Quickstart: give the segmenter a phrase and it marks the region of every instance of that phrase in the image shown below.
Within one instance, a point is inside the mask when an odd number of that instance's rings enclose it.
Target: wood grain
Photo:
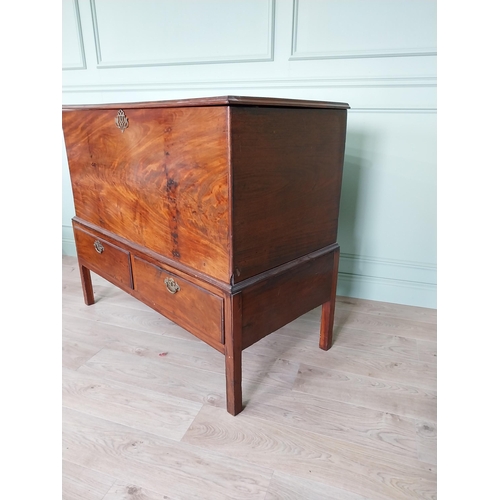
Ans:
[[[377,410],[388,411],[394,414],[409,417],[436,420],[436,404],[437,396],[436,391],[416,387],[348,373],[342,371],[321,369],[301,364],[293,390],[309,393],[324,398],[355,404]]]
[[[242,96],[226,95],[228,96],[220,96],[172,100],[154,101],[148,102],[126,103],[131,108],[179,107],[202,106],[224,106],[229,104],[236,105],[279,106],[313,108],[318,107],[322,108],[349,109],[348,103],[325,101],[293,99],[269,97]],[[62,110],[81,109],[113,109],[117,110],[123,105],[113,104],[100,104],[84,105],[64,105]]]
[[[89,320],[75,319],[67,315],[63,315],[63,323],[68,341],[80,343],[85,341],[93,347],[92,355],[104,348],[112,349],[157,362],[163,366],[167,365],[172,369],[177,366],[183,369],[205,370],[221,375],[225,373],[224,357],[204,343],[189,339],[181,339],[168,335],[168,331],[164,336],[131,329],[98,323]],[[243,356],[243,363],[245,367],[245,379],[259,380],[263,383],[290,388],[294,381],[299,367],[299,363],[244,351]],[[133,363],[133,357],[129,361]]]
[[[429,363],[429,365],[437,365],[437,343],[430,341],[417,341],[417,347],[418,357],[421,361]]]
[[[356,445],[348,444],[315,434],[254,419],[242,412],[239,419],[234,419],[221,409],[204,406],[183,438],[183,442],[226,455],[236,460],[242,459],[264,467],[272,467],[280,472],[303,478],[317,481],[361,495],[368,495],[371,499],[433,498],[436,485],[436,477],[431,467],[415,460],[372,452]]]
[[[381,353],[363,349],[364,345],[359,345],[355,348],[344,347],[336,344],[334,349],[321,354],[317,352],[317,347],[313,342],[305,341],[299,342],[288,338],[284,340],[276,335],[251,347],[249,352],[271,355],[273,353],[281,358],[300,363],[308,364],[327,369],[334,369],[350,373],[436,390],[437,376],[435,365],[411,359],[404,355],[399,356],[398,353]]]
[[[313,308],[318,306],[331,299],[333,272],[333,251],[326,254],[307,260],[296,266],[288,272],[274,276],[248,287],[241,292],[242,299],[243,345],[245,349],[265,336],[275,331]],[[321,329],[318,324],[317,333]]]
[[[115,482],[115,478],[94,470],[63,460],[62,465],[62,480],[63,500],[102,500],[104,496],[108,492]]]
[[[409,359],[418,361],[419,359],[416,340],[396,335],[388,335],[379,333],[367,332],[361,329],[355,329],[343,327],[334,328],[335,336],[334,344],[336,346],[359,350],[376,354],[387,355],[393,357],[393,359]],[[284,337],[294,340],[298,345],[305,344],[317,344],[317,337],[312,329],[312,326],[305,326],[304,323],[294,322],[277,331],[273,338],[281,339]]]
[[[242,298],[241,294],[227,295],[224,300],[225,304],[225,365],[226,387],[226,401],[227,411],[234,416],[240,413],[243,409],[242,392]]]
[[[234,277],[235,283],[307,254],[336,242],[345,139],[347,111],[334,109],[267,108],[241,106],[231,108],[230,120],[232,177],[233,256]]]
[[[382,411],[372,410],[365,407],[322,398],[312,395],[286,391],[269,387],[258,389],[252,394],[252,398],[245,409],[247,415],[264,420],[334,438],[346,442],[358,444],[370,449],[387,452],[412,458],[418,458],[418,451],[415,433],[415,421],[411,418],[403,417]]]
[[[376,333],[393,334],[412,339],[431,341],[436,341],[437,333],[436,324],[431,323],[404,319],[400,318],[377,315],[341,309],[336,315],[336,322],[339,327],[347,327]]]
[[[63,126],[77,217],[135,243],[229,283],[229,226],[227,206],[228,202],[227,125],[226,109],[222,107],[162,108],[139,109],[123,107],[130,124],[126,132],[122,134],[115,124],[116,110],[77,109],[63,111]]]
[[[337,286],[339,266],[340,249],[338,246],[334,251],[331,291],[330,296],[328,301],[322,304],[319,347],[324,350],[328,350],[332,347],[333,341],[333,327],[335,315],[336,297]]]
[[[167,438],[179,440],[185,432],[200,409],[202,405],[141,388],[106,380],[101,377],[88,376],[78,372],[68,370],[63,372],[63,389],[62,398],[63,406],[147,432],[151,432]]]
[[[397,318],[430,323],[436,326],[437,318],[437,313],[436,309],[427,308],[391,303],[361,299],[350,297],[343,297],[341,296],[337,298],[337,303],[340,308],[346,310],[352,310],[359,312],[373,314],[379,316]]]
[[[273,475],[265,500],[359,500],[369,500],[368,497],[363,496],[321,483],[305,479],[301,479],[285,474],[276,471]]]
[[[222,351],[224,342],[223,321],[223,299],[216,295],[181,278],[174,273],[166,272],[162,269],[134,256],[133,261],[135,295],[144,302],[180,326],[191,332],[220,351]],[[167,289],[165,280],[172,279],[178,288],[177,293],[172,293]]]
[[[98,301],[91,307],[85,306],[81,297],[65,300],[65,309],[72,317],[90,320],[100,323],[161,335],[175,336],[184,339],[194,339],[195,342],[201,342],[188,332],[152,309],[146,311],[124,307],[114,304],[108,304],[104,301]]]
[[[241,411],[241,350],[320,304],[325,312],[319,340],[323,350],[331,347],[338,259],[337,231],[346,133],[347,104],[230,96],[183,101],[63,107],[62,121],[75,208],[73,225],[86,305],[94,304],[95,300],[88,270],[92,270],[226,355],[227,408],[234,415]],[[164,278],[176,283],[175,298],[165,293]],[[228,303],[239,302],[238,320],[229,312]]]
[[[244,461],[232,459],[220,454],[204,450],[199,450],[191,446],[68,409],[63,409],[63,458],[84,467],[89,466],[127,483],[137,484],[154,491],[162,491],[175,497],[205,500],[264,498],[273,472],[261,466],[250,464]]]
[[[79,259],[81,263],[102,276],[122,287],[132,288],[132,278],[130,264],[130,256],[128,252],[107,241],[99,235],[85,231],[76,227],[74,229],[75,242],[77,246]],[[97,242],[101,244],[102,249],[100,253],[97,252],[94,245]]]
[[[359,330],[387,335],[395,335],[406,338],[411,339],[436,342],[437,337],[437,329],[436,322],[405,319],[402,315],[388,314],[390,315],[360,312],[355,309],[343,307],[340,300],[338,310],[335,316],[335,339],[338,332],[345,328]],[[320,309],[314,309],[302,317],[295,325],[309,324],[312,327],[315,323],[319,327],[321,317],[321,313]]]
[[[433,464],[437,464],[437,426],[436,422],[426,421],[416,421],[417,433],[417,440],[418,456],[420,460]]]
[[[75,370],[77,369],[93,356],[101,349],[100,345],[95,345],[88,343],[85,339],[76,341],[64,338],[62,341],[62,367],[69,368]]]
[[[155,360],[107,349],[103,349],[78,370],[82,373],[134,385],[192,401],[219,406],[225,406],[225,390],[226,386],[224,374],[170,364],[159,357]],[[291,389],[298,369],[298,364],[278,360],[269,364],[264,363],[256,374],[249,371],[243,378],[243,392],[245,400],[251,397],[255,390],[253,386],[260,384]],[[220,364],[224,367],[224,359],[221,355]]]
[[[119,288],[111,285],[108,281],[106,284],[100,284],[94,283],[93,288],[95,295],[95,301],[105,300],[107,303],[144,311],[151,311],[150,307]],[[81,305],[81,301],[74,299],[81,296],[81,284],[76,282],[70,281],[63,289],[64,294],[62,298],[63,304],[68,304]],[[93,276],[98,276],[91,272],[92,280],[95,281]]]
[[[137,485],[130,482],[126,482],[117,480],[108,492],[101,500],[181,500],[181,497],[173,497],[173,496],[156,492]]]

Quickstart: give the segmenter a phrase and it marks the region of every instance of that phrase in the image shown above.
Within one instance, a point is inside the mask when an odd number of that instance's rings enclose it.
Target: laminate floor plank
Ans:
[[[185,368],[189,367],[210,371],[224,375],[225,371],[224,356],[203,342],[181,339],[164,335],[151,334],[126,328],[77,319],[65,316],[63,322],[66,326],[67,337],[78,342],[89,339],[103,347],[117,350],[171,365],[177,365]],[[274,382],[278,382],[282,377],[282,385],[290,386],[293,382],[298,370],[299,363],[281,359],[273,353],[266,355],[258,353],[243,351],[243,363],[245,367],[245,376],[265,381],[274,377]],[[279,368],[284,366],[285,370]]]
[[[437,426],[436,422],[424,421],[416,421],[417,431],[417,442],[418,456],[420,460],[433,464],[437,464]]]
[[[295,391],[305,392],[316,396],[352,404],[411,418],[436,420],[437,395],[436,391],[417,387],[389,382],[379,379],[352,374],[336,370],[325,370],[301,364],[294,387]]]
[[[341,296],[337,296],[336,303],[336,307],[345,310],[353,310],[358,312],[374,314],[378,316],[391,317],[429,323],[437,325],[437,313],[436,309],[412,306],[361,299]]]
[[[117,481],[108,492],[101,500],[180,500],[182,497],[175,497],[168,495],[158,493],[129,482]]]
[[[64,407],[73,409],[91,415],[174,440],[180,440],[201,408],[201,404],[133,386],[107,380],[101,377],[87,376],[79,372],[64,370],[63,375],[63,383],[62,402]]]
[[[336,308],[334,323],[334,328],[340,329],[345,328],[356,329],[374,333],[380,333],[390,335],[396,335],[410,339],[432,341],[436,341],[437,331],[437,327],[435,323],[411,320],[392,316],[379,315],[372,313],[359,312],[353,309]],[[300,329],[307,328],[315,322],[319,325],[320,319],[320,314],[319,310],[314,310],[295,321],[290,327],[290,335],[295,327]]]
[[[62,268],[63,288],[71,283],[81,283],[81,279],[77,260],[74,257],[74,261],[66,261],[66,264],[63,264]],[[104,278],[100,276],[93,272],[91,274],[93,284],[101,286],[113,287],[114,285]]]
[[[275,472],[272,478],[265,500],[370,500],[367,497],[345,491],[335,487],[306,479],[299,478],[281,473]]]
[[[324,436],[261,420],[241,413],[241,418],[232,418],[225,410],[205,405],[199,413],[183,438],[183,442],[231,457],[236,460],[242,460],[293,476],[311,480],[376,500],[380,499],[435,498],[436,480],[435,470],[428,464],[407,458],[376,452],[357,445],[344,443]]]
[[[64,310],[67,315],[71,315],[75,318],[88,319],[98,322],[126,328],[130,328],[160,335],[174,335],[179,338],[188,339],[193,339],[192,335],[155,311],[151,309],[143,310],[112,304],[105,301],[100,301],[91,306],[87,306],[79,303],[75,300],[71,304],[68,300],[64,305]],[[195,338],[198,343],[202,341]]]
[[[79,373],[100,377],[141,387],[191,401],[225,407],[225,374],[178,365],[173,365],[168,362],[168,355],[163,359],[146,358],[128,353],[109,349],[102,349],[99,353],[78,369]],[[272,365],[266,364],[267,370],[260,369],[256,371],[246,370],[243,375],[243,390],[245,399],[249,398],[259,385],[275,387],[291,390],[296,377],[299,365],[282,360],[274,360]]]
[[[415,419],[403,417],[382,411],[368,409],[364,407],[317,397],[312,395],[293,391],[284,391],[278,388],[260,387],[252,395],[245,408],[245,414],[262,420],[295,428],[334,438],[338,440],[356,444],[379,451],[383,451],[416,459],[418,458],[418,450],[415,432]]]
[[[104,301],[109,304],[119,305],[123,307],[129,307],[135,309],[147,311],[152,311],[152,309],[134,297],[122,290],[110,284],[97,284],[93,283],[94,297],[96,303]],[[63,307],[72,305],[76,306],[80,306],[84,304],[82,289],[80,280],[67,283],[63,288]]]
[[[373,377],[396,382],[434,389],[436,386],[437,374],[435,365],[407,358],[404,354],[398,359],[397,355],[380,354],[351,348],[346,348],[336,344],[328,351],[318,351],[318,345],[304,342],[299,344],[293,341],[283,342],[275,336],[270,336],[268,341],[263,345],[261,350],[260,342],[255,344],[255,348],[252,353],[261,352],[266,348],[268,355],[329,369],[335,369],[361,375]]]
[[[100,472],[83,467],[74,463],[63,460],[62,465],[62,480],[63,500],[101,500],[112,487],[117,479]]]
[[[398,359],[405,359],[419,361],[418,345],[416,340],[394,335],[387,335],[378,333],[374,334],[366,331],[342,327],[334,327],[334,347],[344,347],[369,353],[385,355]],[[260,341],[256,345],[261,344],[266,341],[274,341],[284,342],[288,340],[293,340],[297,346],[304,345],[317,346],[319,338],[316,331],[308,330],[295,326],[293,322]]]
[[[417,348],[418,356],[420,361],[428,363],[430,365],[437,365],[437,342],[427,341],[417,341]]]
[[[89,316],[81,317],[68,313],[63,312],[62,317],[63,328],[65,333],[65,338],[78,341],[86,341],[94,345],[111,346],[123,350],[127,346],[139,352],[144,342],[156,344],[159,348],[158,353],[164,352],[164,344],[170,342],[181,342],[188,345],[196,352],[200,350],[209,353],[212,348],[184,330],[177,325],[166,322],[161,330],[155,329],[151,331],[134,328],[133,323],[130,327],[103,322]]]
[[[335,317],[337,325],[350,328],[361,329],[368,332],[390,334],[396,334],[403,337],[420,340],[436,340],[437,332],[436,324],[424,322],[367,313],[340,309],[338,313]]]
[[[76,370],[97,353],[102,348],[100,345],[96,345],[86,341],[85,339],[76,341],[68,338],[63,338],[62,343],[62,367]]]
[[[63,409],[63,459],[91,469],[100,471],[123,482],[137,484],[149,490],[175,498],[207,500],[244,499],[264,499],[272,476],[272,470],[209,450],[203,450],[185,443],[181,443],[68,409]]]

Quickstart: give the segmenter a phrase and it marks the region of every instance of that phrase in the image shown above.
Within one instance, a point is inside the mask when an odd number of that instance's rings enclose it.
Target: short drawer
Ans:
[[[85,231],[75,227],[74,232],[78,257],[86,267],[100,275],[114,284],[123,287],[132,288],[132,279],[130,263],[130,256],[129,252],[122,249],[111,243],[97,234]]]
[[[187,281],[172,273],[166,271],[133,255],[133,268],[135,295],[156,310],[180,326],[219,350],[224,342],[223,331],[223,299],[206,290]]]

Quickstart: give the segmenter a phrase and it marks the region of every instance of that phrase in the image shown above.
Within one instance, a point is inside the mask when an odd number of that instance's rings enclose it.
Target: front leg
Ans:
[[[226,395],[227,411],[234,416],[241,412],[243,408],[242,401],[242,317],[241,294],[225,296],[225,356],[226,378]]]
[[[79,263],[79,267],[83,291],[84,299],[86,305],[91,305],[95,303],[93,290],[91,277],[90,270]]]
[[[333,260],[332,287],[330,300],[322,305],[322,309],[320,331],[320,338],[319,345],[322,350],[329,350],[333,343],[333,329],[335,309],[336,295],[340,250],[338,246],[334,251]]]

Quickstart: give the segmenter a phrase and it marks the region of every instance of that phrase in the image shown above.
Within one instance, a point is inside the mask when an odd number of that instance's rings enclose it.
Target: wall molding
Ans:
[[[347,253],[341,251],[340,262],[340,271],[345,274],[362,276],[376,279],[380,278],[406,282],[419,283],[423,285],[429,285],[436,286],[436,281],[437,269],[436,265],[422,262],[370,257]]]
[[[340,51],[305,52],[301,52],[297,49],[298,25],[298,16],[299,0],[293,0],[292,37],[292,41],[291,54],[289,58],[290,61],[309,60],[347,59],[364,58],[399,57],[428,56],[437,56],[437,47],[426,47],[411,49],[362,50]]]
[[[437,285],[399,280],[356,275],[339,272],[337,291],[337,295],[355,297],[363,299],[436,309],[437,307]]]
[[[415,306],[437,308],[437,265],[422,262],[391,259],[384,259],[345,253],[341,249],[337,295],[350,296],[364,299],[396,303]]]
[[[311,99],[333,100],[349,102],[351,106],[350,112],[383,113],[436,113],[435,99],[434,95],[437,84],[436,77],[424,76],[420,77],[398,77],[384,78],[372,77],[350,78],[278,78],[260,79],[177,81],[164,82],[63,85],[63,104],[72,104],[92,102],[155,100],[181,98],[187,95],[191,97],[201,97],[209,95],[259,95],[271,97],[277,95],[293,97],[297,94],[306,92]],[[365,98],[367,93],[371,95],[370,99]],[[365,92],[369,88],[373,92]]]
[[[73,0],[73,7],[75,12],[75,16],[77,28],[77,33],[79,42],[80,54],[81,61],[79,64],[69,65],[67,64],[62,66],[62,71],[75,70],[83,70],[87,69],[84,44],[83,39],[83,33],[80,14],[78,0]]]
[[[90,3],[97,59],[97,68],[101,69],[112,68],[134,68],[185,65],[214,64],[261,62],[269,62],[274,60],[275,32],[275,14],[276,10],[275,5],[275,0],[268,0],[268,32],[267,49],[266,53],[260,54],[243,54],[239,56],[212,56],[204,58],[199,57],[182,59],[165,58],[160,60],[143,62],[136,61],[122,62],[104,61],[102,55],[97,15],[96,0],[90,0]]]
[[[437,78],[433,76],[422,76],[420,77],[382,77],[334,78],[293,78],[226,80],[213,80],[162,82],[136,83],[121,84],[123,83],[78,85],[63,85],[62,89],[64,93],[107,92],[143,91],[147,92],[154,91],[201,90],[225,87],[246,89],[247,88],[328,88],[332,87],[341,88],[413,88],[424,87],[433,88],[437,87]]]

